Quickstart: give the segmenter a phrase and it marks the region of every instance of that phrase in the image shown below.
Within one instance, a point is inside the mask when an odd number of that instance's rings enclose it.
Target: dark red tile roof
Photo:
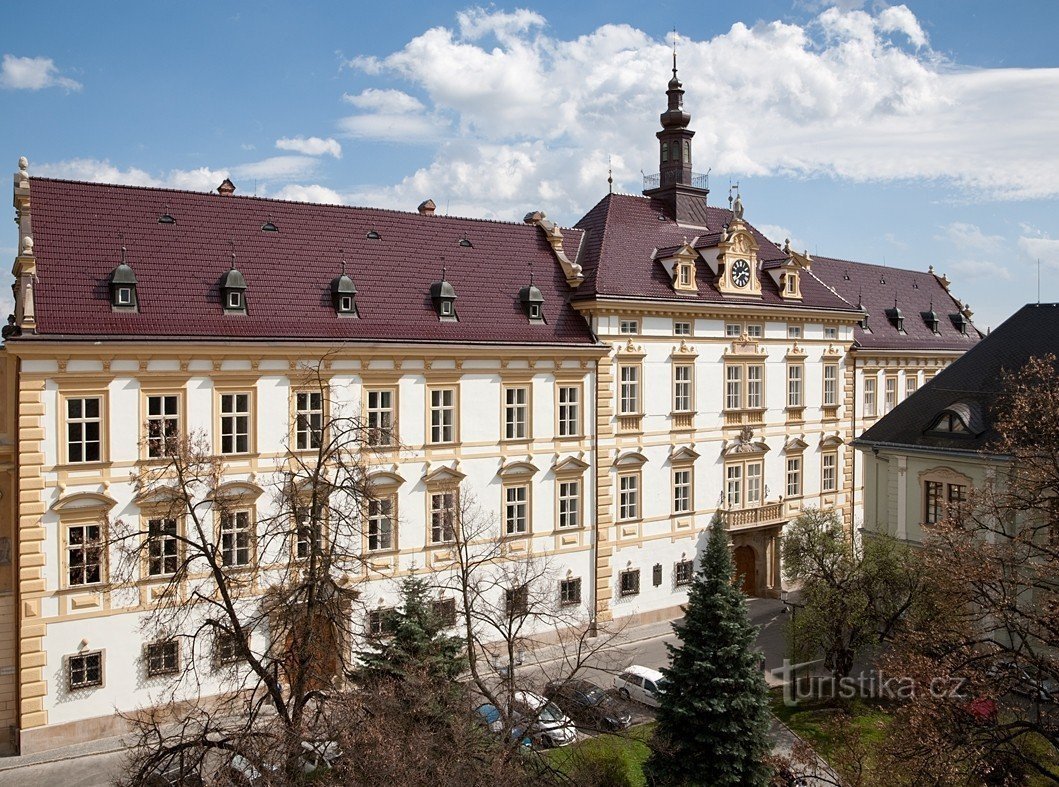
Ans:
[[[867,349],[911,349],[968,350],[978,342],[981,334],[969,324],[967,335],[963,335],[951,319],[962,308],[932,273],[895,268],[823,257],[814,257],[811,266],[812,273],[830,286],[846,300],[853,304],[863,303],[869,314],[868,323],[870,332],[857,327],[854,332],[857,346]],[[903,335],[887,317],[886,311],[895,307],[895,297],[903,318]],[[932,310],[938,316],[939,332],[935,336],[922,316]]]
[[[257,198],[32,178],[32,225],[38,277],[35,300],[38,330],[41,335],[174,338],[182,337],[457,342],[589,344],[595,342],[583,318],[566,305],[571,292],[541,230],[529,225],[374,209],[299,203]],[[115,313],[110,309],[108,277],[120,260],[122,237],[138,282],[139,313]],[[224,315],[218,287],[230,266],[233,245],[238,268],[246,278],[248,315]],[[331,304],[330,283],[341,271],[341,256],[357,288],[360,319],[338,318]],[[439,322],[429,296],[430,285],[439,279],[443,264],[456,291],[459,323]],[[546,325],[529,324],[518,300],[519,289],[529,282],[531,266],[535,282],[543,293]],[[581,239],[581,231],[564,229],[566,253],[573,259]],[[177,223],[160,225],[157,218],[167,210]],[[271,220],[280,231],[263,232],[261,226]],[[365,238],[372,228],[381,235],[380,241]],[[474,247],[460,247],[461,237]]]
[[[698,236],[695,246],[700,249],[715,246],[724,225],[732,220],[732,212],[726,209],[706,207],[707,229],[697,229],[679,225],[669,217],[669,210],[663,200],[612,193],[599,202],[575,226],[586,231],[581,261],[587,280],[576,292],[574,298],[580,300],[596,295],[739,304],[761,304],[799,308],[852,309],[853,305],[837,295],[828,287],[811,277],[802,277],[802,303],[783,300],[773,279],[768,275],[761,276],[762,299],[722,296],[713,285],[711,272],[707,266],[697,266],[698,294],[675,294],[669,276],[662,265],[651,258],[654,250],[680,247],[685,240],[691,242]],[[786,258],[781,249],[751,226],[751,230],[759,244],[759,260],[765,263]]]

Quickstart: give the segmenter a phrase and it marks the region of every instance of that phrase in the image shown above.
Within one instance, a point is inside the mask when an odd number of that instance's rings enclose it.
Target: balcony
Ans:
[[[724,526],[729,530],[734,530],[776,525],[783,523],[786,519],[784,515],[784,507],[782,502],[774,502],[751,508],[724,510],[719,511]]]
[[[664,173],[656,173],[643,176],[643,187],[644,191],[655,189],[672,185],[679,181],[681,172],[666,172]],[[691,172],[689,186],[700,189],[708,189],[709,178],[707,173],[699,173]]]

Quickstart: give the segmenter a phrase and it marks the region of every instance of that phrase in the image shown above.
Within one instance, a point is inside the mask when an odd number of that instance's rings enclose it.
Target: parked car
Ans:
[[[336,741],[301,741],[303,751],[298,758],[299,768],[303,774],[312,775],[331,769],[341,756],[341,752]],[[227,768],[234,781],[253,786],[270,784],[271,780],[246,758],[239,754],[234,754],[229,761]],[[279,771],[279,765],[265,765],[266,770],[271,774]]]
[[[666,682],[661,672],[650,668],[638,665],[631,665],[614,678],[614,686],[622,699],[628,700],[632,699],[654,708],[659,707],[661,694],[665,689]]]
[[[564,682],[551,682],[544,688],[544,696],[556,703],[579,724],[593,730],[603,730],[618,731],[626,728],[631,724],[632,714],[602,688],[586,680],[576,679]]]
[[[483,724],[494,734],[499,735],[503,733],[503,721],[499,710],[494,704],[484,703],[475,709]],[[511,733],[513,738],[520,738],[523,746],[530,747],[533,743],[525,733],[525,727],[520,718],[515,720]]]
[[[995,664],[988,669],[986,673],[989,677],[1010,687],[1014,693],[1033,699],[1044,701],[1059,701],[1059,682],[1052,678],[1041,674],[1033,668],[1019,665],[1012,661],[1004,661]]]
[[[555,703],[540,695],[527,691],[517,691],[514,696],[515,712],[527,721],[527,731],[534,742],[546,747],[555,747],[564,746],[574,742],[577,736],[576,726]]]

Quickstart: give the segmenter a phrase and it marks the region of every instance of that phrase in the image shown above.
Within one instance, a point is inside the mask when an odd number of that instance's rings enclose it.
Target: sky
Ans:
[[[712,204],[726,205],[731,184],[738,184],[748,219],[773,239],[816,254],[947,273],[981,329],[995,327],[1026,301],[1043,301],[1059,301],[1059,82],[1059,3],[925,0],[904,3],[811,0],[540,2],[514,4],[317,2],[40,2],[7,5],[0,34],[0,160],[16,171],[18,156],[27,155],[32,175],[210,191],[229,176],[241,194],[412,210],[427,197],[446,213],[517,221],[535,209],[569,226],[606,194],[609,169],[617,192],[640,193],[643,173],[656,172],[658,115],[663,109],[674,41],[693,125],[695,171],[709,172]],[[13,262],[18,232],[10,223],[0,236],[0,253]]]

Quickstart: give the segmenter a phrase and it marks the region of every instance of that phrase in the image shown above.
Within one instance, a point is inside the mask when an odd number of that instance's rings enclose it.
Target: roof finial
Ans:
[[[858,291],[858,308],[863,309],[863,304],[862,299],[863,289],[861,286]]]
[[[229,238],[229,243],[231,251],[230,254],[231,259],[230,268],[231,270],[235,270],[236,254],[235,250],[234,239]]]
[[[673,31],[673,39],[672,43],[673,49],[673,72],[674,80],[677,76],[677,31],[675,25]]]
[[[346,273],[346,262],[344,258],[344,249],[340,248],[339,250],[341,261],[340,260],[341,267],[341,271],[343,275]]]
[[[612,168],[611,159],[608,155],[608,194],[613,194],[613,172]]]

